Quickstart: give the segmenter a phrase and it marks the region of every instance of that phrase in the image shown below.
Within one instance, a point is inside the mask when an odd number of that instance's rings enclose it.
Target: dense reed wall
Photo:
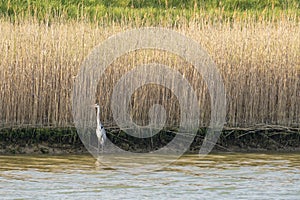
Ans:
[[[262,124],[300,127],[300,26],[299,19],[288,16],[281,16],[276,21],[264,20],[252,20],[252,18],[216,21],[205,17],[199,17],[189,21],[180,18],[173,29],[180,32],[197,41],[206,49],[216,63],[224,81],[227,97],[227,126],[238,127],[245,127]],[[133,28],[146,25],[143,23],[124,21],[107,25],[100,23],[96,24],[82,21],[54,21],[50,24],[39,22],[33,19],[23,20],[17,23],[12,23],[5,19],[0,19],[0,30],[0,127],[23,126],[43,126],[66,127],[73,126],[71,110],[73,84],[81,64],[84,59],[93,48],[112,34]],[[152,50],[142,50],[123,56],[115,61],[106,71],[105,76],[100,79],[96,102],[100,102],[102,111],[101,117],[104,125],[109,126],[114,124],[110,106],[111,94],[115,83],[122,75],[138,64],[152,62],[159,62],[170,66],[184,74],[196,91],[201,111],[200,120],[203,127],[209,123],[210,111],[210,99],[200,74],[196,74],[192,66],[180,57],[164,52]],[[148,85],[139,89],[132,98],[132,117],[142,124],[146,124],[148,119],[148,108],[154,103],[161,103],[168,109],[168,126],[177,126],[180,113],[177,100],[171,92],[157,85]],[[171,28],[167,21],[163,26]]]

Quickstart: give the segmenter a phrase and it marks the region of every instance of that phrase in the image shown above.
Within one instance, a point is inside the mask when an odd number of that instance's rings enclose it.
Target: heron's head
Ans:
[[[97,108],[100,107],[99,104],[95,103],[97,104],[93,104],[91,107]]]

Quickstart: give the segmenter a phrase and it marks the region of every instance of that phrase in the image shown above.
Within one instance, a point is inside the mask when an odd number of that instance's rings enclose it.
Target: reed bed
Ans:
[[[275,21],[263,19],[258,20],[248,17],[216,21],[210,18],[200,16],[188,21],[183,18],[178,18],[176,25],[161,22],[159,26],[171,28],[188,36],[199,42],[215,62],[223,79],[227,97],[227,127],[252,127],[258,124],[276,125],[292,127],[300,127],[300,25],[298,16],[282,16]],[[138,19],[134,21],[127,20],[111,23],[92,23],[85,21],[60,20],[54,21],[50,24],[37,22],[33,17],[14,24],[3,18],[0,22],[0,116],[0,127],[24,127],[28,126],[59,127],[74,127],[71,111],[72,107],[72,93],[75,78],[84,59],[93,48],[111,35],[129,29],[148,25]],[[200,126],[204,127],[209,124],[210,114],[210,98],[201,75],[196,73],[192,66],[183,59],[169,53],[156,50],[140,50],[120,57],[108,67],[104,76],[100,78],[96,101],[101,104],[101,117],[105,126],[113,126],[114,122],[110,106],[111,96],[114,86],[121,76],[137,65],[152,62],[158,62],[168,65],[182,73],[193,87],[196,92],[201,112],[200,117]],[[148,110],[155,102],[164,105],[167,111],[167,127],[177,127],[180,119],[179,103],[175,96],[167,89],[157,85],[147,85],[138,89],[132,97],[131,116],[140,124],[148,124]]]

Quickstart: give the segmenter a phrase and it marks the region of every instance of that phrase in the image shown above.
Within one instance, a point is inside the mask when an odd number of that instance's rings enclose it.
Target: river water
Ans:
[[[202,157],[195,155],[187,155],[162,169],[146,172],[129,167],[124,171],[99,165],[94,158],[89,155],[33,156],[0,156],[0,199],[99,199],[300,199],[300,154],[215,154]]]

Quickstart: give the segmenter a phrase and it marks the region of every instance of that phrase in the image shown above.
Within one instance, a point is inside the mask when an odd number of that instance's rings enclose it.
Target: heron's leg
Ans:
[[[97,141],[98,147],[97,151],[99,155],[100,151],[100,143],[101,142]]]

